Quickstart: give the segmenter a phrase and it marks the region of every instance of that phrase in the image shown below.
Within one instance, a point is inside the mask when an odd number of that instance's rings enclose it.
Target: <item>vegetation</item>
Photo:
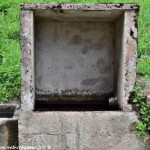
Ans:
[[[136,128],[139,134],[139,135],[143,135],[148,132],[150,133],[150,104],[149,106],[146,102],[146,96],[145,98],[142,92],[141,92],[143,87],[145,86],[143,85],[135,85],[135,86],[132,92],[131,93],[131,97],[133,105],[134,103],[134,108],[139,114],[140,119],[136,124]]]
[[[146,78],[150,79],[150,21],[149,17],[150,11],[150,0],[1,0],[0,3],[0,103],[6,102],[15,97],[20,97],[20,55],[19,34],[20,30],[19,25],[19,8],[21,3],[26,2],[63,2],[84,3],[88,3],[111,2],[115,3],[120,2],[128,2],[126,3],[133,2],[138,3],[140,6],[139,29],[139,35],[138,43],[139,43],[138,49],[137,72],[139,74]],[[134,95],[133,101],[136,105],[142,120],[137,123],[136,128],[142,133],[150,130],[150,110],[149,112],[150,107],[146,104],[141,92],[140,87],[136,86],[133,91]]]

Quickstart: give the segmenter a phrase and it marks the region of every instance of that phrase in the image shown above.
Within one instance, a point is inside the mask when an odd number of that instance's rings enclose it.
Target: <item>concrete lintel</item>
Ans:
[[[21,9],[30,9],[34,10],[41,9],[50,9],[55,10],[59,9],[66,10],[113,10],[111,9],[115,10],[119,10],[124,9],[124,10],[135,9],[139,9],[139,5],[138,5],[135,3],[112,3],[114,4],[108,3],[91,4],[73,4],[61,3],[55,4],[57,3],[24,3],[20,5]]]

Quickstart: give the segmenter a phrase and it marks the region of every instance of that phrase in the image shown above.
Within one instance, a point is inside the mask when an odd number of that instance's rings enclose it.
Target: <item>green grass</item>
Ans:
[[[147,78],[150,78],[150,21],[149,17],[150,11],[150,0],[96,0],[62,0],[64,1],[58,0],[0,0],[0,102],[6,102],[13,98],[13,97],[17,97],[20,96],[20,55],[19,34],[20,31],[19,26],[20,22],[19,21],[19,11],[20,3],[27,2],[64,2],[85,3],[89,3],[110,2],[135,2],[139,4],[140,4],[141,10],[140,8],[139,27],[139,41],[138,54],[137,73],[138,73]]]

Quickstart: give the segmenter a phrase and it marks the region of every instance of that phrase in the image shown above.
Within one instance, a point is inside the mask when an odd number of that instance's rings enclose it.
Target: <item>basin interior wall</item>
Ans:
[[[110,97],[116,97],[122,88],[122,83],[118,84],[122,79],[121,75],[122,69],[122,47],[123,31],[124,11],[120,10],[100,11],[70,11],[64,11],[40,10],[36,10],[34,11],[35,51],[35,85],[36,89],[35,94],[35,104],[66,104],[78,104],[82,105],[91,104],[96,104],[108,106]]]

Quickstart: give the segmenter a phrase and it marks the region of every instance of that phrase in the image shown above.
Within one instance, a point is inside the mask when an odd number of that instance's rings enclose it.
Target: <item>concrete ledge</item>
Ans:
[[[27,112],[21,115],[21,119],[19,121],[19,136],[20,146],[32,145],[33,146],[51,146],[51,150],[141,150],[143,149],[139,141],[136,137],[134,129],[134,124],[137,120],[136,115],[132,112],[128,113],[118,112],[103,112],[99,111],[91,112],[64,112],[58,111],[60,112]]]
[[[76,4],[58,3],[60,4],[54,3],[24,3],[20,5],[21,9],[34,9],[32,10],[37,9],[54,9],[54,10],[58,9],[62,9],[71,10],[71,9],[78,10],[102,10],[123,9],[127,10],[134,9],[139,9],[139,6],[135,3],[112,3],[114,4],[107,3],[91,4]]]

